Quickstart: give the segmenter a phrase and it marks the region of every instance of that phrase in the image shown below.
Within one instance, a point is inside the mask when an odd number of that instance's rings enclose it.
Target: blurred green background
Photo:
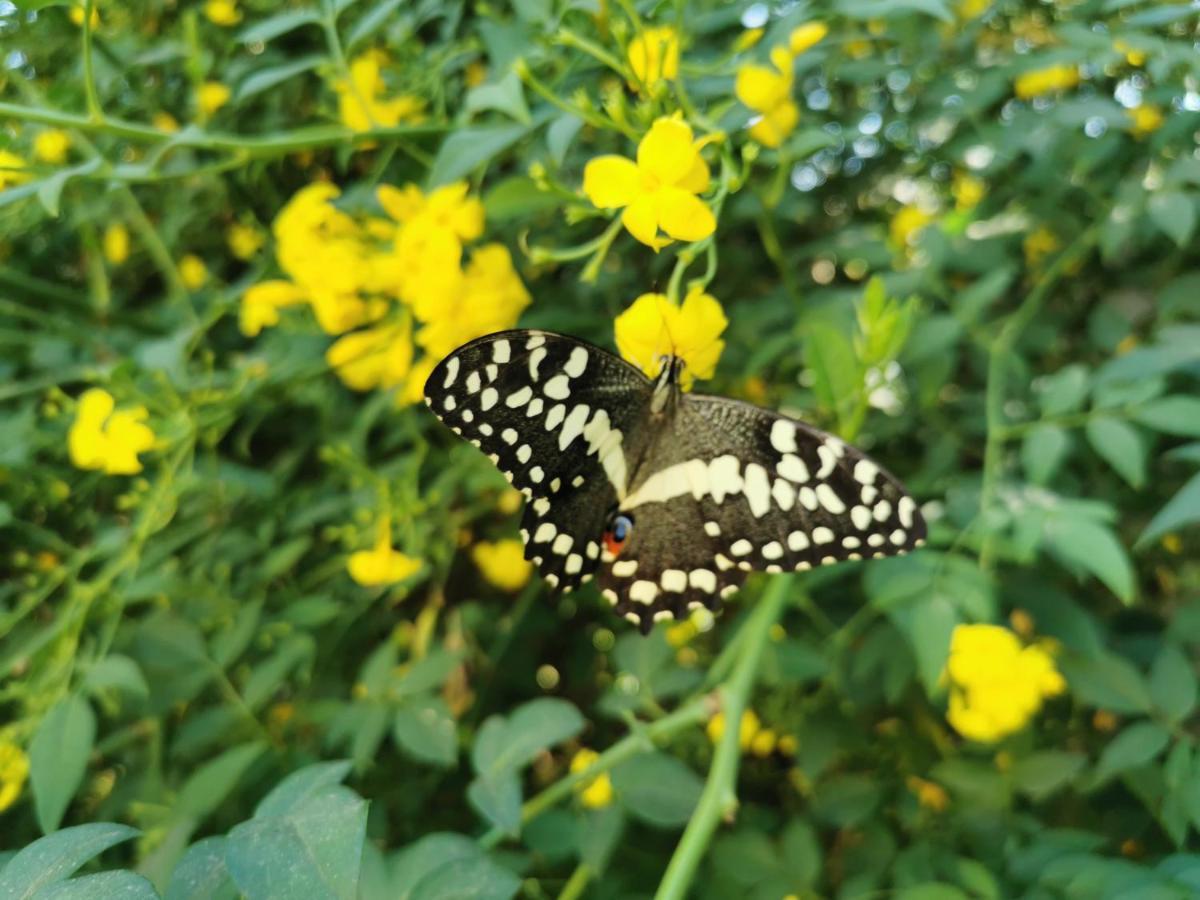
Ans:
[[[635,897],[1174,898],[1200,895],[1196,658],[1200,640],[1200,257],[1195,238],[1200,192],[1200,19],[1194,4],[1106,0],[835,0],[823,3],[365,0],[0,3],[0,851],[0,897]],[[516,324],[564,331],[612,349],[614,320],[643,293],[678,301],[693,289],[717,298],[729,323],[710,390],[794,414],[861,446],[907,483],[931,524],[929,547],[908,557],[753,579],[722,613],[635,634],[591,589],[554,600],[519,558],[518,494],[416,402],[428,368],[461,341]],[[632,158],[655,121],[672,117],[690,128],[711,178],[687,191],[716,224],[651,251],[583,180],[588,162],[609,154]]]

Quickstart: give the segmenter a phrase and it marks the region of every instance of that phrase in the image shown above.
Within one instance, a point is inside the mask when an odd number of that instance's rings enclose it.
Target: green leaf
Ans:
[[[398,745],[416,759],[442,766],[451,766],[455,764],[458,754],[458,745],[456,724],[446,703],[439,698],[432,698],[400,708],[393,719],[393,735]]]
[[[1148,685],[1142,674],[1125,658],[1109,653],[1095,656],[1064,655],[1059,661],[1059,667],[1069,683],[1072,692],[1080,702],[1117,713],[1149,713],[1153,704]]]
[[[947,3],[942,0],[882,0],[838,0],[834,7],[837,11],[851,19],[866,20],[897,17],[902,17],[911,13],[921,13],[938,19],[948,24],[954,24],[954,16]]]
[[[1193,666],[1179,647],[1172,643],[1164,643],[1157,656],[1151,669],[1149,684],[1151,697],[1156,707],[1164,713],[1170,721],[1177,722],[1187,718],[1195,707],[1197,699],[1197,677]]]
[[[352,49],[387,23],[397,8],[403,4],[406,0],[383,0],[383,2],[376,3],[370,10],[359,18],[348,32],[344,40],[346,50]]]
[[[272,789],[260,802],[254,812],[254,818],[264,818],[285,816],[305,805],[311,797],[341,783],[352,768],[348,759],[315,763],[290,774]]]
[[[1065,515],[1054,515],[1046,521],[1045,532],[1046,544],[1054,555],[1067,566],[1094,575],[1126,604],[1132,603],[1134,595],[1134,573],[1125,549],[1120,543],[1111,529],[1089,518]]]
[[[202,765],[190,776],[181,789],[176,804],[179,811],[201,821],[219,807],[246,771],[265,751],[266,745],[261,742],[252,742],[230,748]]]
[[[847,774],[831,776],[816,786],[811,802],[812,815],[820,821],[838,828],[854,827],[864,824],[876,811],[882,798],[883,785],[864,775]]]
[[[1200,437],[1200,397],[1180,395],[1172,395],[1151,401],[1134,411],[1134,418],[1141,424],[1167,434],[1191,437]]]
[[[233,100],[238,103],[272,88],[289,80],[295,76],[314,69],[323,64],[328,59],[323,54],[312,54],[278,65],[255,70],[238,84]]]
[[[797,886],[810,890],[817,882],[821,872],[824,853],[816,831],[810,823],[803,819],[795,819],[787,826],[780,840],[781,857],[790,879]]]
[[[94,741],[96,726],[94,714],[89,704],[77,695],[72,695],[52,707],[41,722],[30,746],[30,777],[38,823],[45,834],[56,830],[72,798],[82,782]]]
[[[1094,451],[1103,459],[1132,487],[1139,488],[1145,484],[1147,456],[1146,444],[1138,430],[1124,421],[1109,416],[1102,416],[1090,420],[1086,427],[1086,436]]]
[[[258,817],[235,827],[229,834],[226,850],[226,865],[239,890],[250,900],[286,900],[290,898],[314,900],[355,900],[367,818],[367,804],[344,786],[331,786],[313,794],[282,817]]]
[[[1016,761],[1009,773],[1015,788],[1037,802],[1044,799],[1059,790],[1075,778],[1087,763],[1087,758],[1081,754],[1062,751],[1048,750],[1033,753]]]
[[[862,371],[849,338],[840,328],[825,322],[816,322],[809,327],[806,345],[807,361],[814,378],[813,389],[819,403],[836,414],[840,427],[846,424],[859,400],[863,384]]]
[[[1200,522],[1200,473],[1197,473],[1160,509],[1137,540],[1136,547],[1142,548],[1167,533],[1185,526]]]
[[[547,147],[553,160],[561,166],[568,150],[575,137],[583,125],[583,120],[573,114],[567,113],[556,118],[547,128],[546,137]]]
[[[1070,448],[1070,437],[1065,428],[1051,424],[1040,424],[1027,433],[1022,445],[1021,456],[1023,468],[1032,482],[1041,485],[1047,484],[1059,469]]]
[[[51,885],[38,892],[36,900],[115,900],[159,900],[159,895],[149,880],[139,874],[129,871],[112,871],[83,876]]]
[[[511,900],[521,887],[521,879],[509,869],[504,868],[485,856],[456,861],[452,866],[443,867],[428,874],[418,883],[409,896],[413,900]]]
[[[467,798],[472,807],[489,823],[511,836],[516,836],[520,832],[522,794],[520,781],[515,771],[505,770],[497,773],[477,776],[467,787]]]
[[[531,178],[521,175],[516,175],[499,182],[486,193],[483,201],[488,222],[506,222],[524,219],[561,207],[562,200],[551,192],[540,190]]]
[[[516,770],[532,761],[542,751],[575,735],[581,731],[585,723],[577,708],[566,700],[555,698],[538,698],[517,708],[507,720],[499,716],[493,716],[486,720],[478,733],[472,754],[475,771],[481,775],[495,774]]]
[[[234,39],[241,43],[266,43],[291,31],[308,24],[320,24],[321,16],[316,9],[298,9],[286,11],[256,22],[244,28],[236,34]]]
[[[163,900],[236,900],[237,893],[225,863],[226,839],[223,835],[203,839],[190,846],[173,869]]]
[[[636,817],[649,824],[661,827],[677,827],[686,824],[693,812],[703,789],[703,782],[693,770],[675,757],[657,752],[635,756],[617,766],[610,773],[619,800],[624,808]]]
[[[410,900],[414,888],[428,875],[446,866],[481,857],[483,852],[475,841],[457,833],[433,833],[425,836],[400,850],[392,860],[392,887],[398,894],[395,900]]]
[[[577,830],[578,850],[582,862],[586,863],[593,872],[600,873],[604,872],[623,832],[625,819],[620,806],[614,804],[598,809],[584,809],[579,811],[579,826]]]
[[[460,128],[448,135],[441,145],[428,175],[428,187],[434,188],[457,180],[464,177],[523,138],[530,130],[531,126],[526,124],[483,125]]]
[[[67,828],[37,840],[18,852],[0,871],[0,896],[7,900],[30,900],[48,886],[61,882],[90,860],[110,847],[137,836],[140,832],[127,826],[111,823],[94,823]]]
[[[462,657],[462,653],[437,650],[430,653],[407,669],[396,684],[392,686],[393,695],[399,698],[422,693],[441,687],[459,664]]]
[[[1103,749],[1092,777],[1093,784],[1097,786],[1123,772],[1149,763],[1161,753],[1170,739],[1170,732],[1166,727],[1155,722],[1141,721],[1127,726]]]
[[[1190,240],[1196,224],[1196,203],[1190,195],[1174,191],[1160,191],[1151,195],[1147,207],[1150,218],[1159,229],[1181,247],[1186,246]]]
[[[515,70],[510,70],[502,79],[493,83],[480,85],[469,90],[465,99],[465,110],[470,113],[491,110],[498,111],[527,126],[532,124],[532,119],[524,96],[522,82]]]
[[[75,177],[89,174],[99,169],[102,162],[101,157],[95,157],[85,162],[71,167],[56,170],[52,175],[36,183],[36,196],[49,216],[57,218],[60,211],[61,194],[68,182]]]
[[[1040,378],[1034,386],[1040,407],[1046,416],[1058,416],[1077,411],[1081,408],[1089,390],[1089,378],[1088,369],[1080,363],[1064,367],[1054,374]]]
[[[118,654],[111,654],[97,662],[88,669],[84,681],[84,686],[88,692],[93,694],[110,690],[120,690],[140,698],[149,697],[149,687],[144,676],[135,661],[129,657]]]

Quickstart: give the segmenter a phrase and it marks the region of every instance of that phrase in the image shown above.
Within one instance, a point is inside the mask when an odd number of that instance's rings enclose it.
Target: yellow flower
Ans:
[[[479,60],[474,60],[465,67],[464,74],[464,78],[465,82],[468,87],[476,87],[481,85],[486,81],[488,73],[487,66]]]
[[[229,27],[237,24],[242,20],[243,15],[237,4],[236,0],[207,0],[203,8],[204,14],[213,24],[224,27]]]
[[[755,711],[747,709],[743,713],[739,730],[739,745],[742,751],[750,750],[754,739],[761,729],[761,722]],[[719,743],[724,733],[725,723],[724,715],[721,711],[712,716],[706,727],[706,732],[710,740],[714,745]]]
[[[960,625],[953,631],[946,669],[950,690],[948,721],[963,737],[982,742],[993,742],[1021,730],[1039,710],[1044,699],[1064,692],[1066,685],[1047,649],[1036,645],[1023,647],[1016,635],[1003,627],[990,625]]]
[[[257,336],[264,327],[270,327],[279,323],[279,309],[307,302],[308,297],[303,290],[291,282],[283,280],[270,280],[252,286],[246,290],[242,297],[239,312],[239,327],[242,333],[248,337]]]
[[[583,190],[594,205],[603,209],[625,208],[622,223],[636,239],[657,250],[676,239],[691,242],[703,239],[715,232],[716,220],[708,206],[696,196],[709,188],[710,171],[700,154],[701,142],[694,141],[691,127],[679,119],[662,117],[656,120],[638,146],[636,162],[614,154],[593,159],[585,166]],[[660,229],[669,237],[658,237]]]
[[[380,519],[377,529],[377,539],[373,549],[358,551],[350,555],[347,565],[348,571],[352,579],[364,587],[381,587],[401,581],[415,574],[421,567],[422,563],[394,549],[391,545],[391,520],[386,516]]]
[[[102,244],[103,254],[111,265],[121,265],[128,259],[130,248],[130,240],[128,232],[124,225],[120,223],[116,223],[108,225],[103,233]]]
[[[917,798],[920,805],[934,812],[943,812],[949,804],[948,794],[942,786],[934,782],[912,775],[905,780],[908,788]]]
[[[663,356],[675,355],[686,363],[681,378],[681,386],[688,391],[695,380],[712,378],[724,344],[720,337],[728,323],[719,301],[697,288],[693,288],[678,307],[661,294],[643,294],[614,321],[615,340],[621,355],[652,378],[660,372]]]
[[[743,52],[757,45],[766,31],[760,27],[745,30],[734,42],[732,49],[736,53]]]
[[[397,405],[407,407],[424,401],[424,385],[440,358],[424,356],[412,366],[408,379],[397,397]]]
[[[507,592],[514,592],[527,585],[532,573],[532,564],[524,558],[524,548],[521,541],[514,539],[505,539],[494,542],[478,542],[473,547],[471,553],[474,563],[489,583]]]
[[[77,26],[82,26],[84,21],[85,8],[83,4],[72,6],[69,12],[70,21]],[[100,19],[98,9],[98,3],[93,3],[92,12],[90,19],[90,26],[93,31],[100,26]]]
[[[665,636],[669,645],[676,648],[682,647],[692,640],[699,632],[698,625],[689,618],[671,625],[667,630]]]
[[[793,76],[793,56],[786,48],[778,47],[771,50],[771,60],[774,68],[753,64],[739,66],[735,82],[735,93],[739,101],[759,114],[749,129],[750,137],[767,147],[778,148],[795,127],[799,119],[799,108],[792,98]]]
[[[893,217],[889,226],[889,233],[893,244],[899,249],[903,249],[913,244],[920,231],[926,227],[933,221],[933,217],[918,207],[910,205],[902,206]]]
[[[208,269],[202,259],[194,254],[187,254],[180,260],[178,268],[182,280],[188,289],[194,291],[202,287],[207,281],[209,277]]]
[[[238,259],[247,261],[254,257],[265,242],[265,236],[255,227],[242,223],[234,223],[226,230],[226,242],[232,254]]]
[[[593,778],[575,787],[583,806],[594,809],[606,807],[612,802],[614,793],[610,777],[607,772],[603,772]],[[569,768],[571,773],[578,773],[587,769],[599,758],[599,754],[590,749],[582,748],[573,755]]]
[[[396,221],[405,224],[418,224],[418,230],[432,228],[443,229],[450,232],[463,244],[481,237],[484,225],[484,206],[478,198],[468,196],[469,184],[464,180],[437,188],[426,197],[416,185],[408,184],[403,189],[384,184],[377,189],[377,197],[385,212]]]
[[[66,159],[71,143],[68,133],[59,129],[49,129],[40,132],[34,137],[33,150],[35,158],[42,162],[54,165],[62,164]]]
[[[1060,249],[1061,243],[1054,233],[1045,226],[1041,226],[1034,231],[1027,235],[1023,242],[1023,250],[1027,267],[1036,268],[1046,257]]]
[[[376,127],[393,127],[404,121],[419,121],[422,108],[422,100],[405,94],[387,101],[380,97],[386,87],[380,71],[387,57],[380,51],[369,51],[350,62],[350,79],[338,79],[333,86],[338,96],[339,116],[344,125],[355,131],[366,131]]]
[[[154,432],[144,423],[149,414],[143,406],[116,411],[114,397],[103,389],[92,388],[79,397],[75,420],[68,432],[68,450],[71,461],[76,467],[87,470],[99,470],[109,474],[135,474],[143,470],[137,455],[152,448],[155,442]]]
[[[793,55],[800,55],[813,47],[828,35],[828,27],[822,22],[810,22],[793,29],[789,36],[788,48]]]
[[[986,13],[991,6],[992,0],[958,0],[956,7],[960,17],[966,20],[971,20],[979,17]]]
[[[19,797],[29,773],[29,760],[22,748],[8,740],[0,740],[0,813],[11,807]]]
[[[763,729],[757,732],[751,740],[750,747],[750,751],[753,755],[763,758],[770,756],[776,748],[778,742],[778,738],[775,732],[771,729]]]
[[[231,96],[231,89],[226,85],[216,81],[208,81],[199,86],[196,93],[196,103],[201,119],[207,119],[226,104]]]
[[[413,356],[410,322],[406,319],[401,323],[386,323],[347,334],[336,341],[326,352],[326,360],[343,382],[353,390],[366,391],[376,388],[390,389],[403,383],[410,370]]]
[[[954,177],[951,187],[951,191],[956,203],[956,208],[960,211],[968,211],[978,205],[986,195],[986,184],[980,179],[966,172],[957,172]]]
[[[10,186],[18,185],[30,180],[33,176],[25,170],[27,166],[26,161],[18,155],[4,150],[0,150],[0,191]]]
[[[777,746],[780,753],[786,756],[794,756],[798,750],[799,744],[798,740],[792,735],[784,735],[779,738]]]
[[[680,57],[679,36],[673,27],[652,27],[641,30],[628,45],[628,62],[638,82],[638,87],[651,93],[661,79],[671,80],[677,77]]]
[[[1115,40],[1113,46],[1116,51],[1123,54],[1128,64],[1135,67],[1140,67],[1145,64],[1146,54],[1142,51],[1135,48],[1122,39]]]
[[[1028,100],[1050,93],[1071,88],[1079,84],[1080,78],[1077,66],[1062,64],[1043,68],[1024,73],[1017,77],[1014,84],[1015,92],[1018,98]]]
[[[154,114],[151,121],[154,128],[160,131],[171,133],[177,132],[179,129],[178,121],[171,114],[164,111],[159,111]]]
[[[1165,120],[1163,113],[1156,105],[1142,104],[1127,111],[1127,114],[1131,120],[1130,133],[1139,138],[1147,136],[1160,128]]]

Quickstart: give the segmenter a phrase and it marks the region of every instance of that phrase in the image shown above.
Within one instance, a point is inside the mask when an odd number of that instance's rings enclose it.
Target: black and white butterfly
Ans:
[[[913,499],[896,479],[852,446],[803,423],[736,400],[681,391],[682,359],[665,356],[660,374],[653,381],[617,356],[574,338],[542,331],[514,330],[485,336],[462,346],[437,365],[425,385],[425,401],[449,428],[482,450],[527,499],[520,528],[527,552],[551,586],[567,591],[598,576],[601,592],[620,614],[647,633],[658,620],[683,617],[700,606],[714,610],[737,589],[749,570],[790,571],[843,561],[900,554],[923,544],[927,527]]]

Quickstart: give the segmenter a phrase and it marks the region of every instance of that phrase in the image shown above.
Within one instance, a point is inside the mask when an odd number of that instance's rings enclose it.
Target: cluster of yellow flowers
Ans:
[[[587,808],[597,809],[608,806],[614,798],[614,792],[610,776],[607,772],[602,772],[593,778],[577,786],[576,791],[581,805]],[[582,772],[592,765],[600,756],[596,751],[583,747],[573,755],[569,767],[571,774]]]
[[[1024,646],[1013,632],[1000,626],[979,624],[959,626],[953,631],[945,675],[950,690],[947,720],[964,737],[981,742],[994,742],[1021,730],[1040,709],[1044,700],[1062,693],[1067,686],[1047,649],[1038,645]]]
[[[735,94],[740,101],[758,114],[749,131],[751,138],[770,148],[778,148],[795,127],[799,119],[799,108],[792,98],[795,58],[813,47],[828,35],[828,27],[822,23],[814,22],[801,25],[792,31],[787,45],[774,46],[770,52],[771,67],[750,63],[744,64],[738,70],[735,83]]]
[[[478,246],[464,266],[465,245],[482,236],[485,212],[479,199],[468,195],[468,184],[460,182],[436,189],[427,196],[416,186],[378,188],[377,197],[388,217],[355,217],[334,205],[340,191],[329,183],[315,183],[299,191],[280,212],[273,225],[277,261],[290,280],[270,280],[251,287],[243,296],[239,324],[248,337],[279,323],[281,309],[307,303],[324,332],[339,336],[327,353],[327,360],[348,386],[356,390],[395,389],[404,404],[419,400],[424,381],[436,362],[467,340],[513,326],[530,299],[505,246],[495,243]],[[414,363],[415,346],[427,355]]]
[[[76,417],[68,432],[68,453],[73,464],[81,469],[102,471],[106,474],[135,474],[143,470],[137,455],[153,448],[156,441],[155,434],[145,421],[148,417],[148,411],[142,406],[117,410],[114,397],[104,389],[94,388],[85,392],[78,400]]]
[[[794,755],[799,746],[796,738],[790,735],[780,735],[773,729],[764,727],[758,715],[752,710],[746,709],[742,716],[739,728],[739,747],[744,752],[749,752],[758,757],[766,757],[777,751],[786,756]],[[724,733],[725,725],[724,713],[719,712],[711,717],[706,726],[706,732],[713,745],[719,743]]]
[[[378,50],[372,50],[354,59],[349,65],[349,77],[336,80],[333,86],[338,98],[339,117],[346,126],[355,131],[365,131],[378,127],[393,127],[403,122],[416,122],[422,118],[423,101],[411,95],[402,95],[388,100],[382,96],[386,89],[382,72],[387,62],[386,54]]]

